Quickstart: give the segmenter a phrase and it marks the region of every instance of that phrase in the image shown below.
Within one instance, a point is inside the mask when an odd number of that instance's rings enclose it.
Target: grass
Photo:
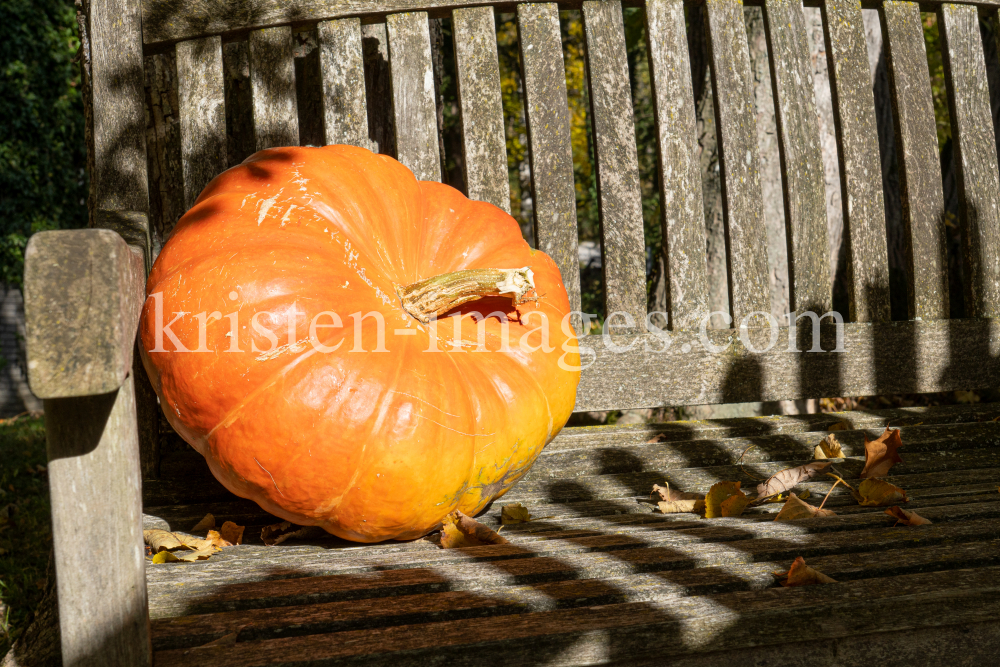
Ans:
[[[47,462],[44,423],[44,419],[21,416],[0,421],[0,659],[6,653],[12,643],[25,628],[29,615],[41,600],[45,585],[46,571],[52,539],[48,484],[44,466]]]

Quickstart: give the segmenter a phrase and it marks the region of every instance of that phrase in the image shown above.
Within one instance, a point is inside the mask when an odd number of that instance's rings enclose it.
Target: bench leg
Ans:
[[[130,374],[118,390],[97,396],[45,400],[54,543],[63,667],[149,667],[151,656],[141,515],[141,485],[138,434],[133,378]]]

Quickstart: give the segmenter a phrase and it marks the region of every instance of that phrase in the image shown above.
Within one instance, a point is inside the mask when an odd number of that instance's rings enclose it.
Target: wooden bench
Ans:
[[[1000,649],[1000,406],[991,405],[566,429],[547,447],[528,476],[480,519],[496,527],[501,504],[522,501],[539,520],[503,529],[511,544],[443,551],[428,540],[363,546],[327,539],[265,548],[257,535],[273,518],[216,484],[198,455],[161,424],[155,398],[132,351],[144,276],[157,248],[149,223],[143,55],[173,53],[176,63],[184,205],[227,164],[227,123],[249,122],[255,149],[299,143],[293,28],[316,25],[323,141],[371,147],[387,128],[370,126],[372,103],[390,109],[396,156],[422,179],[441,179],[428,17],[450,16],[453,22],[468,194],[508,209],[509,192],[493,8],[516,13],[530,144],[536,244],[558,262],[574,308],[581,304],[574,187],[559,8],[583,8],[602,227],[606,312],[624,312],[641,325],[647,314],[643,223],[621,4],[615,1],[524,4],[447,0],[85,0],[82,24],[89,110],[93,230],[38,233],[28,248],[25,283],[30,381],[47,414],[62,656],[64,665],[495,664],[665,663],[688,666],[716,664],[990,664]],[[819,326],[820,353],[808,318],[778,329],[773,347],[759,313],[770,312],[754,109],[742,4],[733,0],[705,1],[725,204],[731,313],[750,328],[699,330],[708,312],[704,221],[683,0],[644,0],[659,148],[671,346],[620,318],[613,336],[590,335],[580,342],[594,352],[580,384],[577,411],[986,388],[1000,386],[1000,175],[978,16],[997,12],[994,2],[920,5],[939,12],[961,193],[966,319],[949,319],[941,171],[919,6],[908,2],[879,2],[892,78],[909,276],[908,321],[890,321],[885,218],[874,104],[859,2],[821,0],[834,101],[850,271],[845,324]],[[746,487],[780,469],[808,461],[827,427],[845,420],[843,472],[856,476],[864,460],[863,433],[875,436],[887,425],[902,428],[903,460],[890,475],[933,526],[895,528],[880,508],[862,508],[838,488],[828,503],[838,517],[775,523],[771,505],[729,520],[659,514],[646,500],[654,482],[703,493],[717,480],[740,480]],[[804,21],[796,1],[764,1],[783,169],[792,309],[825,314],[832,308],[822,161]],[[152,566],[143,559],[142,527],[188,529],[207,512],[246,525],[247,542],[195,564]],[[784,590],[773,576],[800,555],[838,583]],[[365,80],[363,42],[387,59],[389,80]],[[241,88],[223,80],[229,50],[248,59]],[[802,486],[818,496],[831,486],[815,480]],[[236,633],[236,643],[193,648]]]

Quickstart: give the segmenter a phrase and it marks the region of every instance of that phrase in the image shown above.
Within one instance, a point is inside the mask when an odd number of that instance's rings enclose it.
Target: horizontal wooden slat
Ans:
[[[326,144],[347,144],[366,148],[370,147],[362,48],[361,27],[359,19],[345,19],[319,23],[318,30],[322,81],[325,139]]]
[[[28,378],[33,394],[44,399],[100,395],[119,389],[131,370],[133,350],[140,313],[145,297],[145,263],[140,251],[132,248],[116,233],[106,229],[41,231],[31,237],[25,255],[24,298]]]
[[[653,335],[609,337],[593,336],[580,339],[582,363],[594,362],[583,371],[575,409],[581,411],[674,405],[776,400],[831,396],[858,396],[984,388],[1000,385],[1000,320],[950,320],[844,324],[843,329],[843,352],[788,352],[788,328],[778,328],[774,348],[760,354],[750,353],[732,330],[709,330],[703,335],[693,332],[673,332],[669,349],[658,354],[664,343]],[[765,350],[770,338],[766,328],[746,336],[757,350]],[[821,350],[835,350],[834,330],[823,325]],[[811,340],[799,342],[799,349],[810,349]]]
[[[184,207],[190,209],[206,184],[226,169],[226,132],[222,42],[218,37],[179,43],[176,48],[178,81],[178,98],[180,109],[181,156],[184,187]]]
[[[299,128],[291,27],[278,27],[255,31],[249,35],[249,51],[251,92],[253,100],[253,116],[255,143],[257,151],[268,148],[299,145]]]

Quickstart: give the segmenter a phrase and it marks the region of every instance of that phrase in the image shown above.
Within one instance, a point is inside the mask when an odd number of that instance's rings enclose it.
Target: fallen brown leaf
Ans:
[[[833,432],[825,437],[814,449],[814,458],[821,460],[837,458],[845,458],[842,448]]]
[[[178,536],[171,532],[160,529],[143,530],[144,541],[151,547],[154,554],[164,551],[181,548],[185,548],[185,544]]]
[[[469,517],[458,510],[455,510],[444,518],[441,531],[440,546],[445,549],[489,545],[508,544],[507,540],[488,527]]]
[[[832,583],[836,583],[836,580],[806,565],[803,557],[797,557],[788,571],[783,573],[774,573],[777,577],[785,579],[778,582],[785,587],[789,587]]]
[[[705,498],[705,518],[733,517],[740,516],[750,500],[740,488],[741,484],[739,481],[734,482],[724,481],[713,484]]]
[[[916,513],[902,509],[898,506],[892,506],[885,510],[886,514],[898,520],[895,525],[903,524],[907,526],[915,526],[932,524],[934,522],[922,517]]]
[[[840,421],[828,427],[828,431],[833,431],[850,430],[850,424],[845,421]]]
[[[654,483],[652,493],[658,495],[661,501],[666,501],[668,502],[686,500],[703,500],[705,496],[701,494],[678,491],[670,488],[669,484],[662,486]]]
[[[314,526],[300,526],[287,521],[284,521],[279,523],[266,526],[261,530],[261,538],[263,543],[267,546],[274,546],[279,545],[288,540],[293,539],[307,539],[315,537],[320,537],[326,534],[322,528]],[[242,536],[242,529],[239,535]]]
[[[226,541],[234,545],[242,544],[243,534],[246,526],[240,526],[230,521],[225,521],[219,531],[221,538]]]
[[[216,526],[215,518],[213,514],[207,513],[191,530],[192,533],[199,533],[203,531],[213,530]]]
[[[788,521],[806,518],[837,516],[835,512],[810,505],[801,500],[795,493],[790,493],[789,498],[775,518],[775,521]]]
[[[514,503],[501,507],[501,524],[504,525],[529,522],[532,518],[528,510],[520,503]]]
[[[662,514],[683,513],[691,513],[704,511],[706,501],[698,499],[691,499],[689,500],[667,501],[659,501],[658,506]]]
[[[827,468],[831,463],[810,463],[780,471],[766,480],[757,487],[758,497],[763,498],[793,489],[796,485],[812,478]]]
[[[897,452],[902,443],[899,429],[891,430],[887,427],[881,436],[876,441],[869,441],[865,434],[865,465],[860,475],[861,479],[886,476],[895,463],[902,461]]]
[[[909,501],[904,490],[881,479],[872,478],[861,481],[856,492],[852,490],[852,494],[861,506],[886,506],[895,504],[900,501],[907,502]]]

